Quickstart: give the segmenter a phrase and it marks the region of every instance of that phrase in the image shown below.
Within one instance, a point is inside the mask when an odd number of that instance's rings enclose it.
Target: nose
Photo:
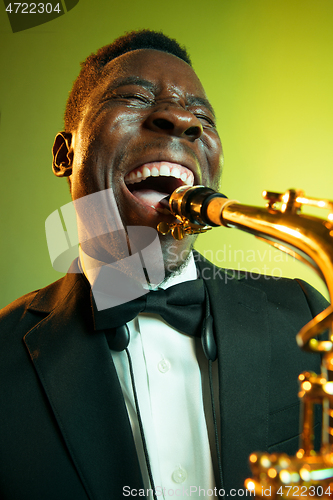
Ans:
[[[203,132],[203,128],[201,123],[197,117],[192,113],[181,107],[174,105],[168,105],[166,108],[152,112],[146,120],[146,126],[153,131],[167,133],[165,134],[181,137],[193,141],[199,138]]]

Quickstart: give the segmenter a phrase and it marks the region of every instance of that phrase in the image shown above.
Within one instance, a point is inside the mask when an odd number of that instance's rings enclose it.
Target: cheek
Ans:
[[[222,146],[220,138],[217,132],[212,132],[209,134],[207,134],[207,140],[208,144],[209,154],[210,157],[212,162],[215,163],[219,164],[220,163],[220,159],[222,155]]]
[[[77,134],[75,144],[72,181],[72,194],[77,198],[109,187],[108,179],[110,172],[113,176],[121,159],[126,156],[130,141],[133,142],[138,135],[138,120],[124,112],[115,114],[109,112],[105,112],[94,116],[93,119],[86,120]]]
[[[95,148],[100,147],[108,149],[111,142],[114,146],[128,134],[133,133],[133,128],[135,128],[138,118],[135,113],[131,112],[125,107],[120,106],[104,105],[103,108],[98,109],[94,112],[88,113],[82,124],[82,132],[80,135],[81,140],[85,149],[91,151]]]
[[[139,134],[140,121],[137,117],[125,112],[119,113],[115,116],[106,115],[94,129],[93,133],[90,138],[88,149],[89,155],[96,163],[107,165],[111,168],[114,163],[118,164],[120,158],[125,156],[130,144],[135,143]]]
[[[102,113],[92,119],[85,121],[78,135],[75,151],[77,167],[80,169],[85,168],[90,168],[97,163],[104,163],[110,156],[128,130],[130,125],[128,121],[122,115],[114,117],[108,113]]]
[[[215,189],[217,189],[219,185],[219,181],[222,173],[223,155],[222,147],[220,139],[218,135],[214,133],[215,134],[207,134],[205,140],[206,153],[208,169],[204,176],[208,178],[206,179],[208,185]]]

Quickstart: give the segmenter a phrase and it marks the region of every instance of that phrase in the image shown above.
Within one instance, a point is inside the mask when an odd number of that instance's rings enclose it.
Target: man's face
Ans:
[[[215,127],[215,118],[199,79],[189,65],[177,57],[160,51],[143,49],[127,53],[111,61],[106,67],[106,74],[88,98],[81,122],[73,137],[73,168],[71,179],[73,200],[112,187],[124,227],[136,225],[155,227],[161,221],[175,222],[172,216],[159,213],[159,200],[184,183],[191,185],[200,184],[217,189],[220,175],[221,143]],[[178,243],[168,235],[161,237],[161,243],[167,265],[168,254],[180,254],[178,265],[185,259],[196,237],[188,236]],[[168,260],[175,262],[174,256]],[[170,244],[174,250],[170,253]]]

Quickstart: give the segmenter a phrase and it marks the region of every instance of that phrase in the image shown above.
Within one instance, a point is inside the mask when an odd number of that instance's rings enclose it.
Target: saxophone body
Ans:
[[[331,303],[333,295],[333,202],[306,197],[302,191],[290,190],[284,193],[263,192],[263,196],[268,201],[265,208],[243,205],[203,186],[186,187],[182,186],[172,193],[168,201],[171,213],[178,219],[178,223],[166,228],[164,224],[157,229],[164,235],[170,230],[175,239],[180,239],[186,235],[206,231],[209,227],[220,226],[233,227],[252,234],[295,257],[312,267],[324,281],[328,289]],[[321,374],[317,375],[311,372],[305,372],[299,375],[299,396],[301,403],[301,432],[298,452],[292,457],[283,454],[253,453],[249,458],[252,474],[245,482],[246,488],[259,497],[277,499],[294,497],[327,499],[333,496],[333,307],[331,305],[301,329],[296,338],[299,347],[305,350],[322,354]],[[321,448],[318,453],[314,449],[313,408],[315,404],[321,405],[323,415]],[[329,213],[327,219],[301,214],[302,205],[314,206],[327,209]],[[318,340],[318,336],[328,330],[328,340]]]

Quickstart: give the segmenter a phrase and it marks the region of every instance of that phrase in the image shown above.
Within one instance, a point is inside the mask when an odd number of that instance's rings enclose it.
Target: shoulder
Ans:
[[[29,305],[34,299],[40,290],[35,290],[17,299],[2,309],[0,311],[0,325],[1,333],[4,333],[4,331],[13,331],[17,324],[26,318],[27,312]]]
[[[46,316],[58,307],[60,312],[65,309],[69,301],[77,301],[82,295],[87,293],[88,288],[83,279],[81,274],[73,272],[69,272],[66,276],[47,286],[38,290],[33,291],[15,300],[4,308],[0,310],[0,329],[2,340],[8,336],[15,336],[15,332],[21,334],[28,331]]]
[[[60,286],[64,278],[61,279],[41,289],[33,291],[17,299],[2,309],[0,311],[0,329],[2,342],[8,337],[15,337],[17,332],[21,338],[23,333],[27,331],[40,321],[46,314],[41,311],[35,311],[33,307],[34,301],[39,297],[45,297],[46,295],[53,294],[56,289]]]

